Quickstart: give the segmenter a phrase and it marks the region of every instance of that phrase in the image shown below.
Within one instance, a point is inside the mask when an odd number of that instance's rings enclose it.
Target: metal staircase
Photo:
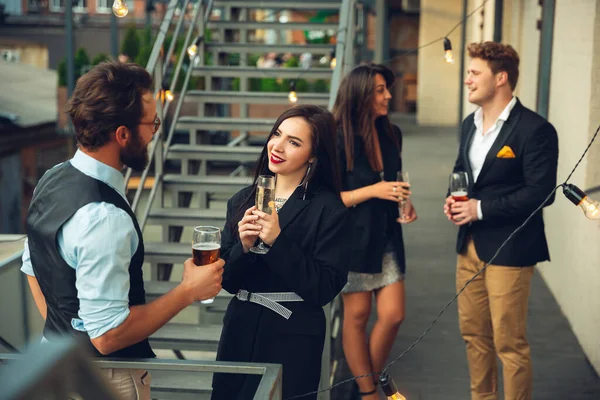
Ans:
[[[251,78],[273,78],[278,80],[321,79],[329,81],[330,93],[298,92],[298,102],[332,107],[342,74],[353,66],[355,60],[354,41],[361,19],[356,17],[361,8],[357,0],[319,1],[266,0],[258,1],[224,0],[171,0],[161,24],[147,68],[154,77],[158,101],[157,112],[163,122],[150,147],[151,163],[141,175],[136,192],[128,194],[144,232],[148,268],[146,272],[148,299],[159,296],[172,288],[178,278],[169,283],[173,271],[191,256],[190,228],[199,225],[224,226],[226,201],[231,195],[251,183],[251,171],[277,116],[259,117],[252,114],[251,105],[291,106],[287,92],[261,92],[251,90]],[[191,323],[170,323],[150,338],[154,348],[171,349],[181,358],[181,350],[215,350],[219,338],[221,314],[231,295],[223,291],[212,306],[197,305],[199,318]],[[336,38],[335,53],[337,62],[334,70],[319,64],[319,58],[330,56],[333,44],[287,44],[280,33],[295,30],[331,30]],[[260,68],[250,64],[251,56],[270,52],[291,53],[296,56],[309,52],[314,64],[309,68]],[[337,12],[338,22],[283,22],[271,21],[281,11],[309,13],[328,11]],[[186,398],[167,396],[170,387],[175,389],[180,385],[179,378],[163,376],[155,380],[165,398]],[[325,345],[321,387],[329,387],[331,368],[329,339]],[[256,32],[264,29],[277,31],[275,43],[267,44],[251,40]],[[334,304],[326,307],[328,329],[335,325],[333,321],[337,308]],[[197,394],[209,395],[209,379],[198,380]],[[172,63],[176,40],[181,36],[183,47],[176,63]],[[190,58],[185,49],[197,42],[197,56]],[[188,87],[191,80],[203,80],[203,89]],[[172,92],[180,88],[175,101],[168,101],[167,88]],[[169,49],[163,48],[168,34],[173,36]],[[213,144],[215,137],[226,138],[226,143]],[[268,16],[256,21],[257,9]],[[144,189],[146,181],[152,182],[151,190]],[[329,391],[318,398],[329,399]],[[191,108],[197,111],[192,114],[183,112]],[[234,90],[233,79],[239,83]],[[126,180],[133,174],[127,171]]]

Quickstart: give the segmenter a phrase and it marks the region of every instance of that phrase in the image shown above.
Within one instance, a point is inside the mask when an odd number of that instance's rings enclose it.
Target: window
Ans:
[[[66,0],[50,0],[50,10],[53,11],[63,11],[67,2]],[[87,0],[73,0],[73,10],[76,11],[80,11],[87,10]]]

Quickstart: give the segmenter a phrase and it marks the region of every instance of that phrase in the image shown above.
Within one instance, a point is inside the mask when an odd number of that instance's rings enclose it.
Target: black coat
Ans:
[[[237,232],[237,211],[252,188],[245,188],[228,201],[226,223],[222,237],[221,257],[226,261],[223,277],[223,287],[234,295],[240,288],[253,292],[295,292],[303,298],[304,302],[287,302],[281,304],[291,310],[292,314],[289,320],[260,305],[235,299],[230,302],[223,320],[224,324],[216,360],[283,364],[283,398],[312,391],[318,388],[322,355],[325,336],[325,318],[322,306],[328,303],[340,292],[347,280],[350,240],[346,224],[348,212],[338,195],[324,189],[312,190],[309,184],[309,191],[303,201],[303,188],[299,187],[279,211],[281,232],[267,255],[244,254]],[[216,374],[213,380],[213,399],[252,399],[261,376]]]
[[[483,262],[489,262],[499,247],[509,236],[544,200],[556,186],[558,154],[558,140],[556,130],[549,122],[517,101],[502,129],[487,155],[477,181],[474,185],[468,154],[475,131],[474,113],[467,117],[463,122],[460,149],[453,171],[466,171],[469,176],[469,198],[480,199],[483,219],[461,227],[459,231],[456,249],[459,253],[464,249],[468,233],[472,236],[478,256]],[[543,216],[541,210],[510,240],[492,263],[496,265],[515,266],[528,266],[550,259],[548,247],[544,231]],[[498,153],[505,146],[509,146],[515,154],[515,158],[498,158]],[[545,205],[550,205],[555,200],[553,195]]]
[[[403,240],[402,227],[396,220],[399,216],[398,203],[386,200],[372,199],[349,208],[352,234],[352,241],[350,271],[365,273],[381,273],[383,253],[388,240],[392,242],[400,270],[404,275],[405,269],[405,256]],[[371,168],[366,154],[361,136],[354,136],[354,163],[352,171],[346,171],[346,155],[344,149],[344,142],[343,133],[339,130],[337,143],[338,147],[338,159],[342,176],[342,191],[349,191],[377,183],[382,179],[380,173]],[[401,150],[402,146],[402,135],[400,130],[397,126],[393,126],[393,133],[397,138],[399,146],[386,133],[379,129],[379,139],[384,168],[383,180],[388,181],[397,181],[397,172],[402,170]]]

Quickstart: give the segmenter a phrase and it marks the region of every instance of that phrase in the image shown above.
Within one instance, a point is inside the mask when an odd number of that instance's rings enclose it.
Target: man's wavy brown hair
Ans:
[[[110,139],[110,134],[120,126],[126,126],[130,131],[135,133],[143,115],[143,95],[152,90],[152,76],[142,67],[134,63],[105,62],[96,66],[79,79],[72,95],[67,104],[66,110],[70,117],[75,129],[77,139],[80,145],[89,150],[94,151],[108,143]]]
[[[494,42],[487,41],[487,42],[469,44],[467,48],[469,57],[482,59],[486,61],[494,74],[502,71],[507,73],[509,85],[513,91],[517,85],[519,74],[519,64],[520,60],[518,54],[512,46]]]

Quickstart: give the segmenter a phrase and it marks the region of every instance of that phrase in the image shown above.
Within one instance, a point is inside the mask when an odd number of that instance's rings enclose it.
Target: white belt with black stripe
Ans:
[[[248,301],[265,307],[275,312],[288,320],[293,312],[280,304],[282,302],[299,302],[304,301],[299,295],[294,292],[257,293],[250,292],[241,288],[236,294],[236,298],[241,301]]]

